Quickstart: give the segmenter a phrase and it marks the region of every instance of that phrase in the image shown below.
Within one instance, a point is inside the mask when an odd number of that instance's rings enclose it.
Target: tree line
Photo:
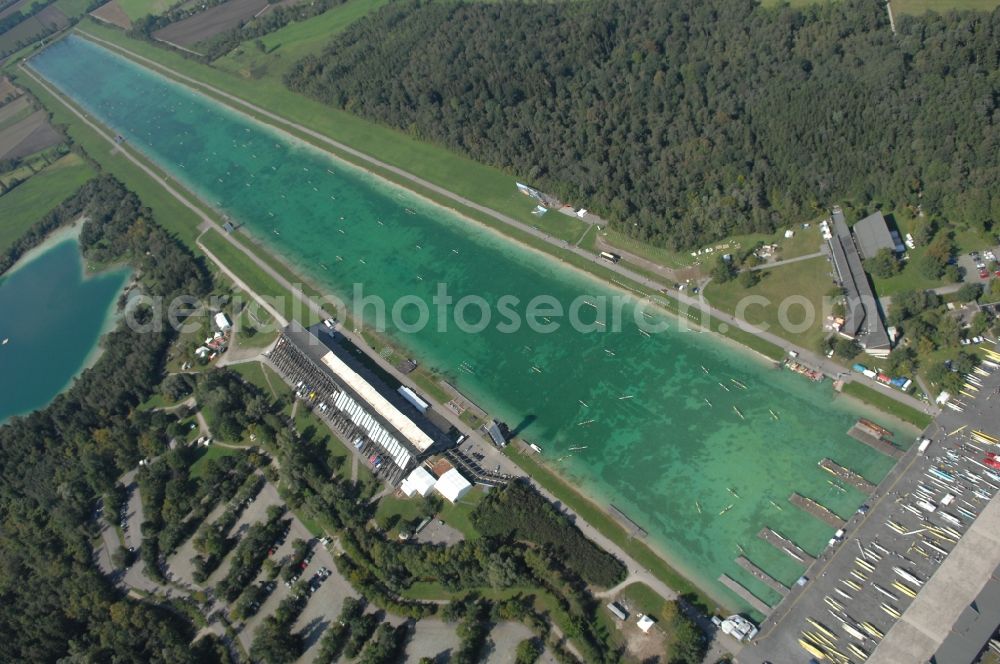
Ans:
[[[892,34],[882,0],[857,0],[766,8],[751,0],[593,0],[534,3],[449,3],[406,0],[388,5],[353,24],[321,53],[303,58],[285,77],[291,89],[487,163],[567,200],[592,209],[632,237],[673,248],[695,247],[732,234],[772,231],[790,219],[811,217],[834,200],[877,201],[888,208],[907,206],[988,229],[1000,216],[997,113],[1000,95],[1000,13],[955,12],[900,17]]]
[[[122,326],[105,337],[102,357],[46,408],[11,420],[0,428],[0,511],[5,515],[0,534],[0,596],[0,660],[9,661],[213,662],[226,660],[225,652],[212,637],[192,645],[193,626],[153,604],[135,602],[125,597],[100,575],[93,562],[91,542],[97,534],[96,506],[103,495],[108,508],[118,502],[117,478],[141,459],[140,441],[150,422],[136,417],[136,407],[146,399],[161,377],[164,355],[175,334],[169,329],[139,333]],[[86,183],[71,203],[89,218],[84,227],[86,258],[122,260],[144,265],[142,286],[149,294],[171,297],[185,284],[207,285],[209,278],[195,258],[158,226],[133,194],[108,175]],[[141,309],[135,315],[148,318],[152,313]],[[147,255],[145,247],[158,247]]]

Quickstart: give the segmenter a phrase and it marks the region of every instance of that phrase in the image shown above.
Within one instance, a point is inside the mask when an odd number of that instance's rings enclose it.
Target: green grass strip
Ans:
[[[630,537],[614,519],[602,508],[582,495],[557,475],[541,464],[530,454],[510,446],[504,451],[510,457],[536,481],[603,535],[616,544],[637,562],[670,588],[709,608],[716,607],[718,603],[671,566],[643,542]]]
[[[931,415],[922,412],[910,406],[903,404],[876,390],[857,382],[851,382],[844,385],[843,393],[856,398],[865,403],[908,423],[912,424],[922,430],[929,426],[933,419]]]

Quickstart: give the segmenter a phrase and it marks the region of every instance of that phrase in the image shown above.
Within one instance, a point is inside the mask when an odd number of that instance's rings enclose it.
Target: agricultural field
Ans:
[[[84,14],[91,0],[56,0],[54,6],[68,18],[80,16]]]
[[[0,34],[0,53],[9,53],[19,48],[23,44],[27,44],[33,41],[35,37],[48,31],[52,25],[62,28],[69,24],[65,15],[55,5],[50,5],[37,14],[19,23],[11,29]]]
[[[0,107],[0,132],[22,120],[27,117],[33,112],[28,98],[23,96]]]
[[[172,24],[154,33],[156,39],[190,49],[197,44],[239,25],[269,8],[272,4],[267,0],[230,0],[226,2]]]
[[[285,73],[299,60],[309,54],[321,51],[334,36],[348,27],[353,22],[384,5],[389,0],[349,0],[343,4],[332,8],[320,15],[305,21],[292,23],[262,38],[266,50],[261,51],[247,42],[229,54],[215,61],[214,66],[241,76],[254,79],[266,77],[280,82]]]
[[[0,251],[5,250],[33,224],[72,193],[95,174],[92,168],[76,154],[68,154],[12,190],[0,197],[0,247]]]
[[[102,21],[122,28],[127,30],[132,27],[132,21],[128,15],[116,0],[111,0],[90,13],[90,15]]]
[[[38,110],[4,127],[0,121],[0,160],[20,158],[41,151],[58,144],[62,141],[62,136],[49,124],[47,112],[43,110]]]
[[[12,83],[8,77],[0,77],[0,103],[6,103],[12,100],[21,93]]]
[[[941,13],[953,10],[991,11],[1000,5],[1000,0],[892,0],[893,11],[899,14],[921,14],[929,11],[933,11]]]
[[[172,0],[114,0],[125,14],[133,21],[150,14],[157,15],[165,11],[176,3]]]
[[[0,20],[15,12],[28,8],[34,0],[20,0],[0,11]]]

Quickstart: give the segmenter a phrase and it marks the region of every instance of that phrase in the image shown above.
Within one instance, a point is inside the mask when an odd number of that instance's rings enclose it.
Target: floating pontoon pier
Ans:
[[[644,538],[649,534],[630,518],[621,510],[612,504],[609,510],[614,519],[628,532],[631,537]]]
[[[857,421],[848,432],[851,437],[874,449],[895,459],[901,458],[905,452],[892,444],[891,440],[893,436],[892,432],[868,420],[862,418]]]
[[[766,615],[770,613],[771,607],[754,595],[745,587],[724,573],[719,577],[719,581],[737,595],[746,601],[755,609]]]
[[[807,566],[811,565],[816,559],[806,552],[793,542],[769,528],[765,527],[758,534],[759,538],[771,544],[795,560]]]
[[[870,494],[876,489],[875,485],[868,481],[863,477],[857,473],[840,465],[828,458],[824,458],[818,465],[828,472],[846,482],[854,486],[862,492]]]
[[[793,492],[789,498],[789,502],[807,512],[813,516],[838,529],[843,527],[845,521],[827,508],[813,500],[805,497]]]
[[[789,588],[772,577],[758,567],[746,557],[741,555],[736,560],[737,564],[750,573],[756,578],[777,592],[783,595],[789,591]]]

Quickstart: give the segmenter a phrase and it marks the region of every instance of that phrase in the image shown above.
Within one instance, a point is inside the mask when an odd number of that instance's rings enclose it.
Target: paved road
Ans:
[[[61,94],[38,77],[29,69],[24,66],[20,65],[22,71],[64,104],[66,108],[113,146],[117,147],[121,153],[162,187],[177,200],[197,215],[204,222],[216,228],[214,221],[162,177],[150,168],[123,146],[115,143],[114,138],[93,122],[87,116],[65,100]],[[221,261],[199,243],[200,247],[211,261],[238,286],[252,297],[283,325],[288,324],[283,316],[265,300],[241,280]]]
[[[405,179],[543,240],[564,251],[569,251],[648,288],[666,293],[666,285],[637,273],[623,266],[607,263],[589,252],[552,237],[531,226],[453,193],[441,187],[329,138],[308,128],[290,121],[230,94],[168,69],[157,63],[88,34],[91,38],[161,71],[233,102],[279,124],[297,131],[373,165],[387,170]],[[680,292],[671,292],[671,296],[687,309],[689,318],[695,318],[694,312],[746,330],[782,348],[797,350],[802,360],[834,375],[843,369],[828,362],[811,351],[794,345],[769,332],[757,329],[713,308],[702,298],[693,298]],[[577,516],[576,522],[586,535],[622,559],[628,567],[633,580],[641,580],[665,597],[675,597],[674,591],[644,570],[621,549]],[[242,251],[263,270],[307,305],[310,310],[323,318],[330,314],[261,259],[238,244],[227,233],[225,238]],[[125,149],[124,154],[173,196],[203,220],[202,229],[216,228],[216,223],[176,189]],[[284,317],[234,275],[221,261],[200,245],[208,257],[280,322],[285,323]],[[460,431],[471,433],[453,412],[438,405],[439,411]],[[72,106],[66,106],[113,146],[113,139]],[[405,384],[407,380],[377,353],[372,353],[372,358]],[[893,398],[925,410],[925,404],[900,393],[886,392]],[[22,67],[27,74],[57,98],[61,99],[58,93],[39,79],[29,70]],[[362,348],[366,345],[362,339],[345,330],[345,335]],[[559,502],[541,487],[537,487],[551,500]],[[849,373],[844,379],[852,380]]]
[[[926,527],[950,527],[964,533],[981,525],[979,519],[970,525],[958,508],[980,515],[988,501],[974,493],[978,488],[988,495],[995,493],[982,479],[973,484],[963,475],[967,470],[982,475],[984,467],[978,462],[984,454],[974,449],[967,433],[974,429],[997,433],[1000,399],[994,393],[1000,386],[1000,370],[986,377],[979,376],[983,383],[978,399],[968,400],[963,414],[945,409],[925,433],[934,440],[923,456],[915,444],[885,478],[869,501],[870,509],[866,515],[856,514],[846,524],[847,540],[826,550],[805,574],[811,581],[806,587],[792,590],[764,623],[757,643],[742,652],[739,661],[743,664],[759,664],[764,661],[783,662],[804,661],[805,653],[797,643],[801,631],[816,631],[805,622],[811,616],[841,636],[839,644],[843,653],[848,638],[837,619],[832,617],[825,597],[832,597],[845,606],[842,614],[854,621],[868,621],[888,635],[897,623],[879,606],[885,602],[907,613],[911,602],[904,594],[893,588],[893,582],[900,580],[892,568],[898,565],[926,582],[939,570],[940,558],[927,543]],[[929,491],[927,499],[939,507],[933,514],[914,508],[923,490]],[[954,482],[944,483],[926,473],[935,466],[957,477]],[[877,643],[870,640],[853,642],[870,654]],[[860,569],[856,559],[862,556],[875,568],[872,572]],[[943,511],[960,517],[961,527],[941,517]],[[922,656],[885,661],[928,661],[931,651]],[[953,544],[934,539],[932,545],[951,551]],[[957,497],[946,509],[942,500],[948,492]],[[889,522],[901,524],[906,532],[902,535],[891,528]],[[875,588],[875,584],[895,594],[891,600]],[[862,546],[882,557],[880,561],[860,551]],[[844,584],[843,578],[862,587],[859,591]],[[919,547],[931,556],[922,556],[914,547]],[[959,602],[959,611],[968,604]],[[982,580],[993,570],[990,566]]]
[[[694,310],[703,321],[714,318],[760,337],[781,348],[797,351],[801,360],[819,368],[829,375],[844,373],[843,379],[850,382],[855,377],[844,368],[818,355],[811,350],[800,347],[774,334],[757,328],[711,307],[703,297],[695,299],[680,292],[669,290],[667,284],[647,277],[619,264],[612,264],[577,246],[549,235],[530,225],[468,199],[427,180],[356,149],[227,92],[186,75],[179,73],[152,60],[81,30],[87,37],[165,74],[233,103],[257,116],[265,118],[286,129],[291,129],[364,162],[384,170],[468,208],[472,209],[537,238],[563,251],[567,251],[653,290],[662,292],[677,300],[689,310]],[[927,412],[937,412],[935,407],[897,391],[885,392],[890,398]],[[212,223],[204,214],[198,211],[199,216]]]

